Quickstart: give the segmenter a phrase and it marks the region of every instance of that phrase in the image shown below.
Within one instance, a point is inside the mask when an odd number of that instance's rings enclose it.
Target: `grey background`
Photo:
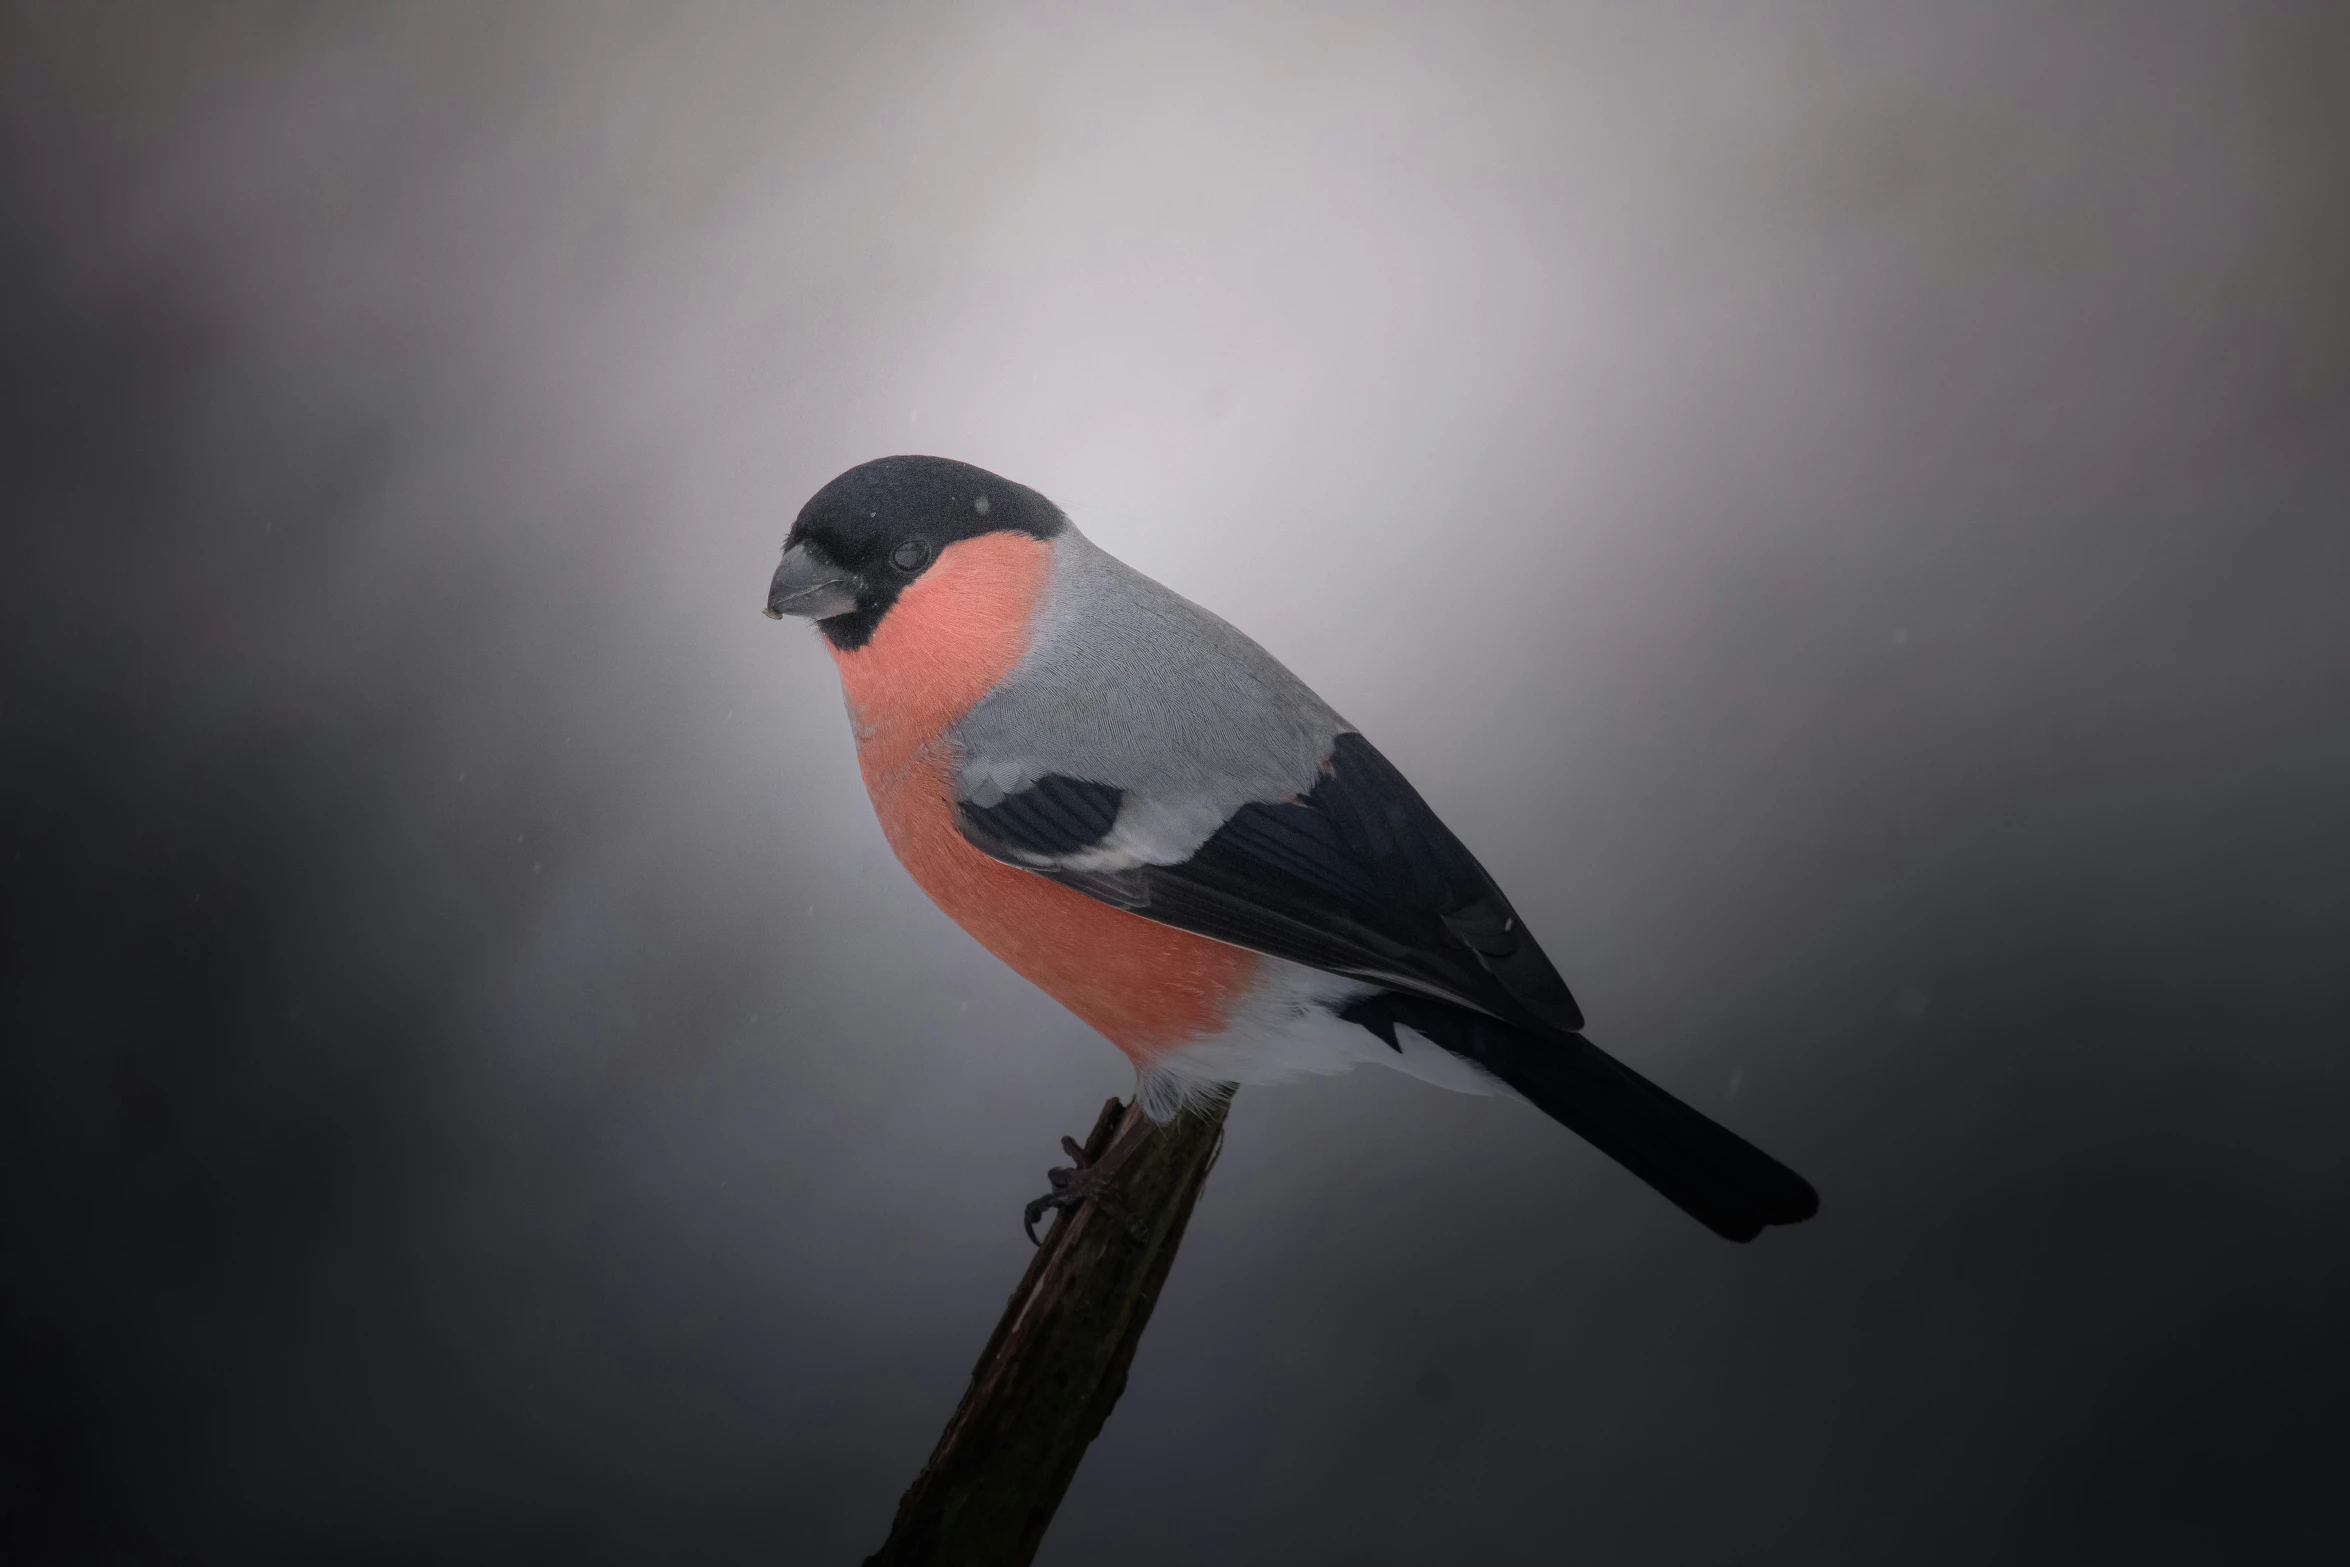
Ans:
[[[831,667],[810,633],[756,613],[781,535],[804,496],[847,464],[894,450],[951,453],[1042,488],[1108,548],[1251,631],[1377,740],[1497,873],[1571,979],[1602,1043],[1803,1169],[1826,1198],[1815,1224],[1726,1247],[1533,1113],[1376,1074],[1248,1093],[1124,1402],[1069,1495],[1045,1562],[2038,1562],[2305,1559],[2340,1545],[2350,1279],[2344,935],[2350,924],[2350,214],[2345,12],[2317,5],[145,7],[52,3],[0,11],[5,978],[0,1065],[0,1556],[24,1562],[848,1561],[875,1545],[1027,1255],[1016,1210],[1126,1072],[1118,1056],[952,928],[889,861],[860,792]]]

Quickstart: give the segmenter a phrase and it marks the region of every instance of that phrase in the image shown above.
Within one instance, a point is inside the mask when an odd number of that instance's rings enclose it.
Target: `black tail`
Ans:
[[[1395,1028],[1400,1023],[1483,1068],[1634,1173],[1715,1233],[1737,1242],[1750,1241],[1767,1225],[1800,1223],[1818,1211],[1818,1195],[1803,1178],[1739,1137],[1621,1065],[1578,1034],[1533,1032],[1443,1003],[1393,992],[1380,992],[1349,1005],[1337,1014],[1396,1046]]]

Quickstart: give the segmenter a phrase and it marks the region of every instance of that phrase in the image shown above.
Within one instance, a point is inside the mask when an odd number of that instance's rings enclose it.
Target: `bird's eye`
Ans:
[[[918,539],[909,539],[899,544],[890,556],[891,564],[901,572],[912,572],[921,568],[929,560],[930,552],[927,543]]]

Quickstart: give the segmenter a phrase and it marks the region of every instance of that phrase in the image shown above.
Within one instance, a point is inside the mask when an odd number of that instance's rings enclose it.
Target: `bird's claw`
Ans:
[[[1106,1176],[1098,1172],[1072,1137],[1061,1138],[1063,1148],[1074,1162],[1074,1167],[1056,1167],[1046,1172],[1053,1190],[1029,1202],[1023,1210],[1024,1227],[1033,1244],[1042,1245],[1034,1227],[1047,1210],[1074,1211],[1090,1200],[1096,1204],[1102,1213],[1122,1225],[1137,1243],[1147,1238],[1147,1231],[1116,1191],[1114,1173]]]

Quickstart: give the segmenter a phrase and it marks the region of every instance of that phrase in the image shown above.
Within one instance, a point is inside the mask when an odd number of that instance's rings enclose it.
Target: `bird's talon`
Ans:
[[[1077,1168],[1055,1167],[1046,1172],[1052,1191],[1028,1202],[1023,1211],[1024,1227],[1033,1244],[1042,1245],[1034,1226],[1047,1210],[1074,1211],[1092,1200],[1106,1216],[1119,1223],[1137,1243],[1147,1239],[1148,1231],[1119,1196],[1111,1179],[1095,1174],[1072,1139],[1063,1138],[1064,1147],[1079,1161]]]
[[[1023,1208],[1024,1228],[1033,1245],[1041,1246],[1041,1238],[1036,1235],[1034,1227],[1045,1211],[1063,1206],[1058,1192],[1033,1199]]]

